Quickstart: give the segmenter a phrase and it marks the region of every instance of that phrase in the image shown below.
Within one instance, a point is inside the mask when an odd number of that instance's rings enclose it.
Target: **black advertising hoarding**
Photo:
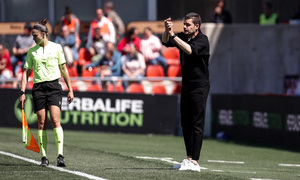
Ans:
[[[224,133],[223,139],[229,138],[233,140],[239,140],[285,147],[300,148],[300,97],[272,96],[248,95],[212,95],[212,135],[215,136],[220,132]]]
[[[177,112],[177,96],[156,95],[134,94],[107,93],[91,92],[74,92],[75,96],[74,101],[70,104],[67,103],[67,94],[65,91],[62,104],[61,123],[64,129],[75,130],[83,130],[109,132],[140,133],[171,134],[176,134]],[[21,113],[20,104],[18,98],[18,90],[12,89],[0,89],[0,104],[1,114],[0,127],[21,127]],[[33,112],[31,91],[26,91],[25,114],[30,128],[37,128],[37,117]],[[51,128],[50,122],[47,128]]]

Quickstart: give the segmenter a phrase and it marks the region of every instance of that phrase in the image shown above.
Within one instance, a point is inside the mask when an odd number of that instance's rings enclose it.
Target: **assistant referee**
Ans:
[[[201,19],[199,15],[193,12],[187,14],[184,19],[183,32],[176,34],[173,31],[173,23],[170,18],[169,18],[164,21],[165,25],[165,30],[162,37],[162,43],[168,47],[176,46],[180,51],[180,58],[182,73],[182,86],[180,110],[181,110],[181,122],[185,145],[187,158],[183,160],[183,162],[179,165],[173,167],[180,170],[191,170],[200,172],[200,167],[198,163],[202,146],[204,130],[206,106],[206,103],[210,87],[209,78],[209,72],[208,67],[210,54],[209,53],[209,42],[207,36],[203,34],[200,29],[201,23]]]
[[[63,91],[61,85],[58,83],[62,73],[62,75],[69,89],[68,98],[68,104],[73,101],[74,96],[68,71],[67,72],[66,62],[61,45],[55,43],[48,40],[48,30],[46,25],[47,23],[46,19],[44,19],[34,25],[32,32],[33,38],[36,43],[34,47],[30,48],[28,52],[24,68],[19,99],[23,108],[25,99],[25,91],[28,81],[28,77],[34,68],[34,76],[33,80],[34,84],[32,91],[34,106],[34,110],[37,115],[38,121],[38,139],[41,151],[42,158],[41,161],[41,166],[49,166],[49,161],[47,158],[47,135],[46,131],[47,127],[47,112],[50,111],[50,121],[54,131],[55,141],[57,148],[57,166],[63,167],[66,166],[63,154],[63,144],[64,136],[60,121],[60,115]]]

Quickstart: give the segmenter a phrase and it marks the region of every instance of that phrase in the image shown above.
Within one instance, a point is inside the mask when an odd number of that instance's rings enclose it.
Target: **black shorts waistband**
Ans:
[[[50,81],[46,81],[38,83],[34,83],[37,84],[41,84],[54,83],[58,83],[59,81],[59,79],[55,79],[57,80]]]

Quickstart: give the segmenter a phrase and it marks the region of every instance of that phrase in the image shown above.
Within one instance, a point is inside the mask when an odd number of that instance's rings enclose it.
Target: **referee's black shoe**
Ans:
[[[66,165],[64,159],[64,155],[63,157],[60,153],[59,156],[57,158],[57,166],[61,167],[65,167]]]
[[[42,157],[40,166],[48,166],[49,165],[49,161],[45,156],[43,157]]]

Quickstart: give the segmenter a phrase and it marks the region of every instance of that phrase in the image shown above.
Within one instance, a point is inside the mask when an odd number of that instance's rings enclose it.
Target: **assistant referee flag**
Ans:
[[[39,146],[31,132],[28,126],[25,115],[24,109],[22,109],[22,133],[23,143],[26,148],[30,150],[34,151],[38,153],[40,152],[40,150]]]

